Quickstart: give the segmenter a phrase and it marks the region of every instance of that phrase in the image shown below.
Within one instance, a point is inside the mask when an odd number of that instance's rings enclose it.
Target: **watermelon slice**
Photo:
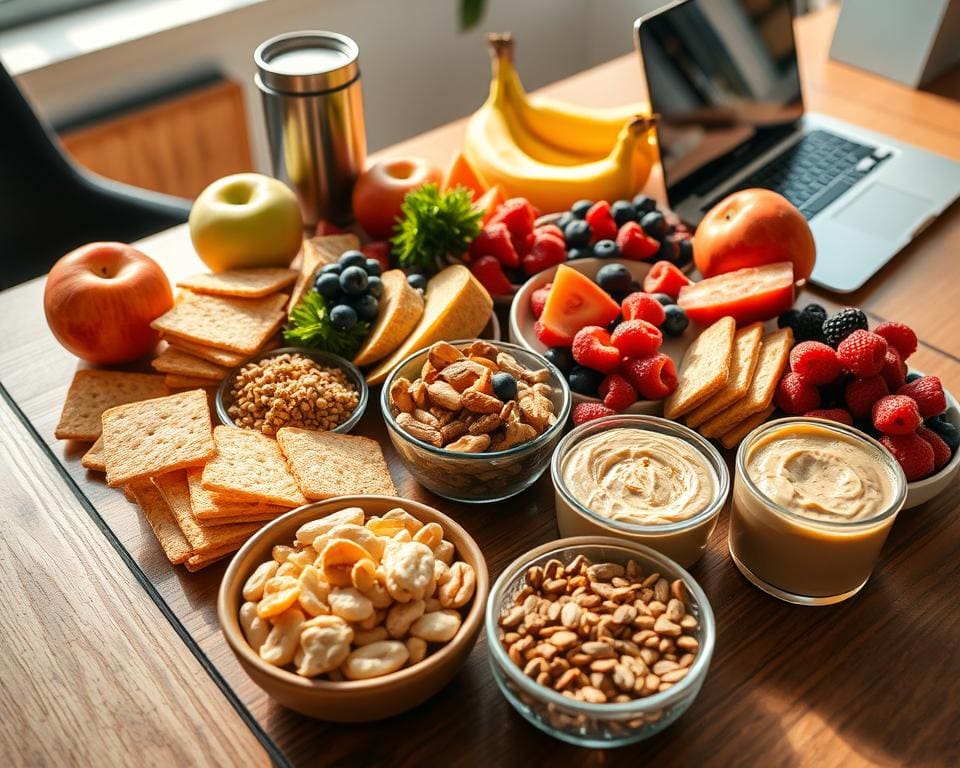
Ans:
[[[574,269],[565,265],[560,265],[557,269],[552,285],[539,321],[553,336],[572,339],[580,328],[593,325],[605,327],[619,316],[620,308],[616,301],[591,279]]]

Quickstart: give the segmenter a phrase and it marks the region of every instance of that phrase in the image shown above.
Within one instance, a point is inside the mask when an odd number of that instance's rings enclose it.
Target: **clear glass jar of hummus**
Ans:
[[[879,443],[856,429],[835,422],[809,418],[784,418],[761,425],[743,440],[737,452],[729,532],[729,550],[736,565],[748,580],[764,591],[787,602],[809,605],[826,605],[846,600],[861,590],[871,574],[885,540],[906,496],[906,480],[897,462]]]
[[[700,559],[729,492],[730,481],[727,466],[718,451],[706,440],[689,428],[664,418],[642,415],[616,415],[593,420],[574,429],[559,443],[551,462],[558,528],[562,537],[593,535],[613,536],[644,544],[687,567]]]

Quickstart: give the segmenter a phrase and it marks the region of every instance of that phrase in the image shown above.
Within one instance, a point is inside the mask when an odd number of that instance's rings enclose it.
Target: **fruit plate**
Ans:
[[[552,281],[557,270],[556,266],[534,275],[523,284],[515,295],[510,308],[509,319],[509,336],[511,341],[532,351],[542,354],[547,348],[536,336],[534,329],[535,319],[530,304],[530,296],[535,290]],[[646,262],[612,259],[585,258],[567,261],[566,265],[593,279],[605,264],[621,263],[629,270],[634,280],[641,283],[652,265]],[[682,336],[672,338],[665,336],[661,351],[670,356],[678,370],[685,350],[702,329],[691,323]],[[662,401],[641,400],[628,407],[624,412],[651,415],[661,415],[663,405]],[[585,402],[599,402],[598,398],[591,397],[572,392],[573,405]]]
[[[908,483],[906,498],[904,503],[903,510],[912,509],[932,499],[952,484],[960,471],[960,448],[953,455],[947,465],[937,473],[924,479]],[[960,406],[957,401],[949,391],[944,390],[947,403],[946,418],[956,427],[960,430]]]

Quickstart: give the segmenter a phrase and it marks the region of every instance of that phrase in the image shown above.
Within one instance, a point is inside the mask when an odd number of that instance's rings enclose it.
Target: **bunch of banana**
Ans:
[[[499,184],[508,196],[524,196],[543,211],[566,210],[576,199],[613,200],[630,196],[642,187],[656,158],[655,141],[651,118],[642,115],[649,110],[638,105],[602,110],[579,108],[542,97],[527,97],[512,62],[512,41],[509,35],[490,35],[493,74],[488,99],[469,121],[464,150],[467,159],[486,185]]]

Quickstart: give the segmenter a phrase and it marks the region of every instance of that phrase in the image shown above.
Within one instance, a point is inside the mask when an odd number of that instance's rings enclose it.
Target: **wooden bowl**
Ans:
[[[483,613],[489,590],[489,576],[485,560],[477,544],[459,524],[437,510],[417,502],[389,496],[345,496],[305,505],[286,514],[267,525],[253,536],[234,557],[222,580],[217,603],[218,617],[224,637],[243,668],[256,684],[282,705],[312,718],[340,722],[364,722],[388,718],[415,707],[436,693],[450,681],[465,661],[473,647],[483,624]],[[476,590],[459,632],[450,642],[417,664],[378,678],[339,682],[302,677],[293,672],[267,664],[249,646],[239,625],[238,611],[243,601],[241,592],[244,582],[259,564],[271,558],[274,544],[292,545],[297,528],[307,522],[351,506],[362,507],[368,516],[381,515],[394,508],[401,507],[424,523],[437,522],[444,528],[446,538],[455,545],[458,557],[472,566],[476,574]]]

